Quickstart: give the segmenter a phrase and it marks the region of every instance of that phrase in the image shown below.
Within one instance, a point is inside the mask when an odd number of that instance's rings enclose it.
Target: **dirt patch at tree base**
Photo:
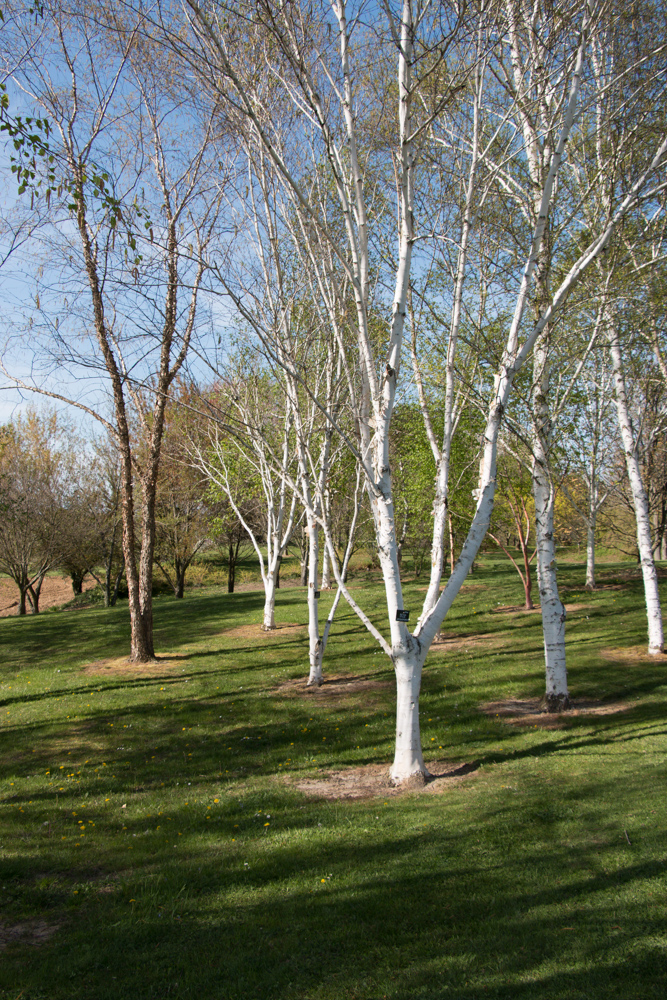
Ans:
[[[321,776],[293,780],[287,779],[292,786],[308,796],[329,800],[357,800],[393,797],[409,793],[428,794],[438,794],[448,791],[476,772],[477,764],[460,764],[440,760],[427,762],[430,778],[417,776],[397,786],[391,782],[388,764],[374,764],[338,770],[321,770]]]
[[[141,664],[130,662],[127,657],[111,658],[94,662],[82,668],[83,673],[90,676],[109,676],[133,678],[153,677],[184,670],[183,663],[179,661],[183,658],[176,655],[157,657],[155,661]]]
[[[385,691],[393,688],[394,684],[393,680],[386,680],[380,679],[375,675],[332,675],[326,676],[322,686],[307,686],[307,676],[292,678],[280,684],[276,689],[277,693],[290,696],[305,695],[310,697],[327,699],[333,697],[338,697],[356,693]]]
[[[502,721],[511,725],[529,726],[547,729],[562,729],[570,718],[586,716],[593,717],[611,715],[627,711],[633,706],[620,702],[607,703],[587,700],[573,700],[571,708],[561,713],[548,712],[543,709],[541,699],[536,698],[511,699],[489,702],[480,705],[480,711],[488,716],[498,718]]]
[[[4,951],[9,945],[14,944],[38,946],[47,943],[59,928],[60,924],[47,922],[39,919],[22,921],[14,924],[0,923],[0,951]]]
[[[226,638],[261,639],[263,640],[277,638],[283,638],[287,635],[296,634],[300,634],[302,630],[306,628],[306,625],[301,623],[276,623],[276,628],[269,630],[264,630],[263,626],[259,623],[252,623],[222,631],[219,635]]]
[[[649,654],[646,644],[630,647],[608,648],[604,648],[600,650],[600,655],[609,660],[629,665],[645,665],[650,663],[657,664],[662,664],[666,661],[667,653]]]

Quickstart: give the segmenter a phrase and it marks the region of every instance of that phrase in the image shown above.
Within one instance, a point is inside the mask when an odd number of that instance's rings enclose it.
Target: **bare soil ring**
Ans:
[[[562,713],[546,713],[541,707],[541,698],[527,698],[523,699],[511,698],[503,700],[487,702],[480,705],[480,710],[488,716],[495,717],[511,725],[536,727],[546,729],[559,729],[564,728],[569,719],[585,716],[595,717],[618,714],[627,711],[632,707],[630,703],[618,702],[603,703],[599,701],[577,700],[573,701],[572,708]]]
[[[464,764],[438,760],[426,762],[431,775],[426,781],[421,778],[406,782],[397,787],[390,781],[388,764],[374,764],[338,770],[322,770],[318,775],[289,782],[305,795],[326,800],[361,800],[382,797],[397,797],[408,793],[437,794],[447,792],[475,773],[477,769],[477,764]]]

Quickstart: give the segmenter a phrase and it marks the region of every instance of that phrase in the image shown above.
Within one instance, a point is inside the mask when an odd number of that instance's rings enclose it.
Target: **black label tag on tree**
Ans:
[[[396,611],[396,620],[400,622],[405,622],[409,621],[410,612],[406,610],[400,610],[400,609]]]
[[[321,595],[321,593],[319,590],[315,590],[314,593],[314,595],[315,599],[319,599]]]

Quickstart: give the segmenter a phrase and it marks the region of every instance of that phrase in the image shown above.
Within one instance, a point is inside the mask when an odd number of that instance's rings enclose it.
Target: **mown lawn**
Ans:
[[[331,636],[326,668],[330,675],[354,675],[369,684],[351,694],[313,695],[285,682],[307,674],[306,630],[288,629],[260,638],[241,627],[261,620],[262,594],[205,591],[156,601],[157,646],[166,661],[145,677],[89,665],[124,655],[128,644],[127,608],[53,612],[36,618],[0,620],[0,941],[0,997],[16,1000],[194,998],[310,1000],[428,998],[559,1000],[661,998],[667,996],[667,658],[652,660],[631,655],[646,640],[642,590],[632,566],[607,564],[599,574],[607,589],[588,595],[581,563],[560,567],[567,603],[581,606],[569,615],[568,648],[573,697],[625,703],[625,712],[571,717],[557,729],[513,725],[478,709],[487,700],[540,696],[544,690],[539,616],[496,613],[491,608],[521,602],[519,579],[506,563],[486,557],[446,622],[458,645],[428,658],[423,687],[423,741],[429,758],[473,765],[469,775],[440,794],[422,792],[353,802],[308,798],[292,782],[337,768],[390,761],[393,729],[392,671],[354,617],[344,609]],[[277,618],[289,624],[307,621],[303,590],[280,590]],[[366,608],[383,603],[377,583],[357,584]],[[414,609],[422,592],[416,584],[406,587]]]

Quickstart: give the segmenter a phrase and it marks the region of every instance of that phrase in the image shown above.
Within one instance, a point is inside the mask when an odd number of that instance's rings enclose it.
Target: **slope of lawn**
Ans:
[[[0,622],[0,995],[25,1000],[184,998],[239,1000],[358,1000],[450,998],[520,1000],[664,998],[667,994],[667,661],[633,655],[646,638],[642,591],[632,565],[606,564],[599,574],[605,589],[586,594],[582,564],[564,564],[559,575],[573,609],[568,618],[569,672],[573,697],[623,703],[625,711],[568,718],[559,729],[513,724],[478,710],[484,702],[542,695],[543,685],[540,616],[494,612],[495,607],[520,602],[519,579],[506,562],[486,557],[457,602],[445,626],[457,641],[428,659],[421,696],[426,759],[472,765],[469,774],[440,793],[419,792],[355,801],[306,797],[293,782],[338,768],[390,762],[393,731],[392,673],[371,640],[345,608],[334,627],[325,666],[329,675],[359,677],[367,687],[333,695],[307,693],[290,681],[307,674],[306,630],[283,629],[267,637],[245,627],[261,620],[262,594],[254,591],[228,595],[211,589],[155,601],[156,635],[162,662],[143,677],[104,666],[128,652],[127,607],[58,612]],[[307,613],[302,589],[280,590],[277,618],[284,623],[305,623]],[[381,622],[381,587],[358,582],[357,594]],[[416,608],[423,591],[418,582],[406,587],[406,606]]]

